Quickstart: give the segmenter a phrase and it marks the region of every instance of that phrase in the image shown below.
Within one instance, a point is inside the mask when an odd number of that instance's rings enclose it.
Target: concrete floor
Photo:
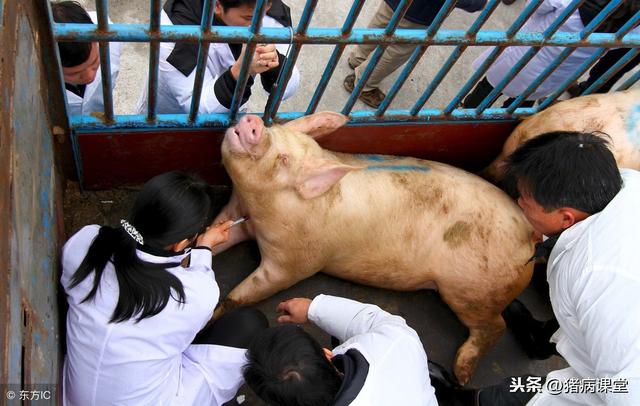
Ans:
[[[294,297],[313,297],[318,294],[323,293],[346,297],[365,302],[374,303],[392,313],[404,317],[410,326],[416,330],[421,338],[429,358],[451,369],[456,350],[465,340],[467,331],[434,291],[396,292],[358,285],[322,274],[318,274],[260,303],[255,306],[265,313],[273,326],[276,318],[275,308],[280,301]],[[67,186],[65,201],[65,228],[69,236],[86,224],[106,224],[117,225],[120,219],[126,217],[135,197],[136,188],[114,189],[107,191],[79,193],[77,184],[70,182]],[[470,386],[479,387],[496,383],[505,377],[529,374],[544,376],[551,370],[562,368],[566,365],[563,359],[556,356],[544,361],[531,361],[517,345],[511,333],[506,331],[494,348],[481,359]],[[255,242],[244,242],[214,257],[213,266],[223,297],[236,285],[254,270],[261,258]],[[538,277],[531,286],[521,294],[520,298],[539,319],[547,319],[551,314],[548,299],[544,293],[548,289]],[[306,327],[321,344],[330,348],[330,337],[312,325]],[[243,405],[264,405],[244,386],[238,395],[244,395],[246,400]],[[229,190],[225,187],[218,187],[221,205],[228,196]],[[228,405],[236,405],[235,400]]]

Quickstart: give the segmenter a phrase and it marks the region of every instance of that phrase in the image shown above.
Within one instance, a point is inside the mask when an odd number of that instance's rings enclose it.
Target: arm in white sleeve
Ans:
[[[308,318],[321,329],[343,342],[354,336],[374,331],[385,328],[391,325],[409,330],[414,334],[413,330],[408,326],[403,318],[391,314],[374,305],[361,303],[353,300],[327,295],[318,295],[311,303],[308,314]]]
[[[596,378],[612,378],[612,380],[628,380],[628,393],[602,393],[598,394],[607,405],[640,405],[640,319],[638,315],[640,311],[640,280],[638,275],[622,275],[606,269],[596,269],[586,274],[581,282],[580,297],[575,299],[578,305],[576,310],[579,324],[583,332],[587,352],[595,371]]]
[[[184,113],[188,113],[191,107],[196,70],[186,77],[176,69],[172,68],[176,71],[170,73],[169,85],[174,96]],[[210,70],[205,68],[203,84],[198,112],[201,113],[211,113],[228,112],[229,110],[220,103],[216,96],[214,88],[215,83],[218,78],[217,76],[213,76]]]

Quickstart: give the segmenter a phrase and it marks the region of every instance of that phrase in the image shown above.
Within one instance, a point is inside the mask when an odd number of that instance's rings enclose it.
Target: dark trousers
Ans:
[[[487,79],[485,76],[476,86],[470,94],[464,99],[463,104],[463,108],[474,108],[478,107],[481,103],[494,89],[494,88]],[[521,103],[520,107],[533,107],[534,101],[525,100]],[[516,98],[509,98],[503,103],[502,107],[505,108],[509,106]]]
[[[590,86],[625,55],[630,50],[629,47],[609,50],[590,70],[588,80],[579,84],[581,91],[585,90]],[[593,93],[607,93],[619,79],[625,74],[631,70],[640,63],[640,53],[630,60],[630,61]]]
[[[239,308],[225,314],[217,320],[210,324],[197,334],[192,344],[213,344],[238,348],[248,348],[253,338],[259,332],[269,327],[268,321],[264,314],[257,309],[249,308]]]
[[[512,378],[506,378],[501,383],[481,389],[478,395],[478,402],[479,406],[521,406],[526,405],[529,400],[535,396],[536,392],[527,392],[518,390],[512,392]],[[521,382],[526,382],[530,375],[521,377]]]

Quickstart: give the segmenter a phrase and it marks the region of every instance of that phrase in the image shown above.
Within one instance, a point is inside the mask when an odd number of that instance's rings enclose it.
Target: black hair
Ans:
[[[223,9],[227,10],[230,8],[235,8],[245,6],[255,7],[257,0],[218,0]]]
[[[85,9],[77,1],[60,1],[51,3],[51,8],[54,21],[58,23],[68,23],[93,24],[93,22]],[[79,65],[87,61],[90,57],[92,44],[91,42],[58,42],[58,46],[61,62],[63,67],[71,67]]]
[[[570,207],[591,214],[602,211],[621,189],[622,179],[614,157],[606,139],[593,133],[557,131],[543,134],[527,141],[517,149],[507,158],[506,173],[507,184],[512,194],[517,196],[517,185],[531,195],[547,212],[562,207]],[[600,133],[603,137],[609,137],[605,134]]]
[[[137,321],[157,314],[165,308],[170,297],[180,303],[185,303],[184,289],[180,280],[165,269],[179,264],[154,264],[141,260],[135,252],[138,248],[151,253],[166,253],[166,247],[186,239],[193,238],[212,222],[215,213],[212,189],[208,184],[196,176],[176,171],[158,175],[147,182],[137,196],[128,220],[143,238],[143,245],[139,245],[122,227],[103,226],[92,243],[85,257],[71,279],[71,289],[94,272],[93,286],[83,302],[93,299],[97,293],[102,275],[107,262],[113,263],[119,287],[119,297],[110,322],[121,322],[136,317]]]
[[[287,406],[325,406],[333,404],[336,395],[342,383],[342,379],[335,368],[326,358],[320,345],[303,329],[293,325],[284,325],[266,329],[257,334],[248,349],[247,356],[248,361],[243,370],[245,381],[255,394],[270,405]]]

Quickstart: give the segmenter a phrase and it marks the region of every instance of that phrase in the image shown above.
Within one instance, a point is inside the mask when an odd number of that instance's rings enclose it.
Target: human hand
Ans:
[[[265,44],[261,45],[257,45],[249,68],[249,73],[253,75],[261,73],[279,66],[279,60],[277,51],[274,44]],[[240,55],[238,59],[231,68],[231,72],[234,79],[238,80],[239,77],[240,67],[246,51],[246,44],[244,44]]]
[[[229,220],[207,227],[204,233],[200,234],[197,239],[196,246],[206,246],[212,249],[216,246],[227,241],[229,239],[230,229],[233,223],[233,220]]]
[[[280,303],[275,310],[278,312],[283,314],[276,319],[280,323],[288,323],[303,324],[308,322],[308,313],[312,300],[307,298],[293,298]]]

